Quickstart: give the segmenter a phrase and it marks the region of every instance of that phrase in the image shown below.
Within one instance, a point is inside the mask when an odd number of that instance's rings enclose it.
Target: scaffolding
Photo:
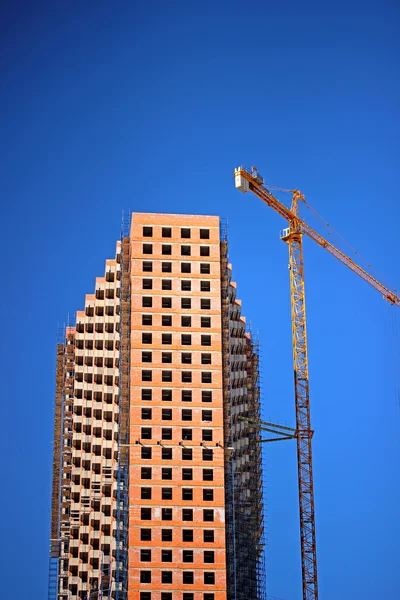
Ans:
[[[60,529],[61,545],[60,566],[59,579],[64,582],[68,579],[69,567],[69,548],[71,523],[70,519],[71,499],[72,444],[72,419],[74,387],[75,349],[75,335],[76,331],[74,325],[70,324],[66,329],[64,355],[64,378],[62,410],[63,425],[62,440],[62,471],[61,494]],[[67,600],[69,596],[67,586],[60,586],[58,598],[61,600]]]
[[[58,594],[58,586],[59,560],[61,547],[60,532],[60,517],[61,491],[62,461],[62,403],[63,389],[64,367],[64,334],[61,339],[59,333],[56,349],[56,376],[55,399],[54,422],[53,472],[51,518],[50,544],[49,567],[48,590],[48,600],[57,600]]]
[[[120,370],[119,399],[119,432],[118,455],[117,497],[116,560],[116,585],[115,596],[116,600],[126,600],[128,583],[128,534],[129,512],[129,417],[130,395],[130,256],[130,212],[127,219],[123,214],[121,237],[121,281],[120,304],[120,353],[119,366]]]
[[[239,319],[240,315],[234,304],[235,298],[230,276],[230,269],[228,263],[228,247],[226,226],[224,222],[220,228],[221,248],[221,281],[224,406],[225,487],[226,525],[227,593],[227,600],[266,600],[264,545],[264,519],[262,469],[262,448],[258,431],[239,419],[241,417],[260,419],[259,353],[258,344],[253,339],[250,333],[244,334],[244,322]]]
[[[266,554],[265,550],[268,543],[267,532],[266,498],[264,490],[264,483],[266,480],[266,475],[267,469],[265,447],[261,441],[261,433],[257,439],[257,444],[260,444],[261,450],[261,472],[260,477],[261,487],[260,510],[262,515],[263,525],[262,534],[260,540],[260,551],[262,548],[262,553],[259,558],[258,565],[259,577],[258,579],[261,585],[261,592],[260,597],[264,600],[284,600],[267,595],[266,583],[267,579],[266,570]],[[260,348],[258,336],[253,338],[258,357],[258,392],[259,403],[257,419],[264,419],[264,410],[262,378],[262,354]]]
[[[75,332],[73,327],[69,326],[67,328],[63,327],[59,330],[56,351],[56,378],[55,401],[52,499],[51,512],[51,529],[48,588],[48,600],[62,600],[68,598],[68,591],[64,589],[62,584],[68,576],[70,524],[69,518],[72,457],[72,414],[74,379],[75,345]]]
[[[251,474],[248,484],[251,499],[249,515],[248,531],[254,543],[252,550],[254,564],[251,568],[255,569],[256,581],[255,598],[262,600],[266,599],[265,551],[264,509],[263,474],[263,448],[259,429],[247,425],[246,432],[249,441],[250,461],[248,470]],[[261,418],[260,360],[260,352],[258,340],[250,331],[247,338],[246,352],[247,358],[247,418],[257,421]]]
[[[220,234],[221,241],[220,245],[221,263],[221,293],[222,315],[222,342],[223,364],[223,412],[224,434],[224,471],[226,523],[226,555],[228,600],[236,600],[236,585],[237,581],[236,572],[236,553],[235,546],[236,536],[235,532],[234,483],[234,458],[231,450],[233,442],[232,435],[231,397],[230,380],[230,308],[229,291],[230,279],[228,267],[228,255],[227,226],[225,221],[221,221]]]

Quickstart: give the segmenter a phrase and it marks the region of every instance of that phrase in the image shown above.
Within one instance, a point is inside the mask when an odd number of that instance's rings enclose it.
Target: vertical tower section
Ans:
[[[220,218],[211,216],[133,213],[131,221],[125,221],[115,260],[107,260],[104,277],[97,278],[94,293],[86,296],[84,310],[76,312],[76,326],[66,328],[57,350],[51,538],[48,600],[245,600],[265,600],[263,549],[263,512],[260,439],[258,431],[249,427],[247,419],[258,420],[260,413],[258,346],[246,329],[229,264],[226,234],[220,239]]]
[[[63,330],[62,338],[57,345],[56,364],[56,376],[54,434],[53,473],[50,552],[48,600],[59,600],[67,597],[68,591],[68,581],[70,530],[71,480],[72,458],[72,424],[74,373],[75,328],[68,327]]]
[[[76,331],[74,327],[68,326],[66,329],[64,355],[64,369],[62,403],[62,464],[60,522],[61,548],[60,581],[60,599],[68,598],[69,588],[70,547],[71,531],[71,522],[70,517],[71,513],[72,493],[72,472],[73,462],[72,458],[73,434],[74,386],[75,360],[75,347]]]
[[[120,359],[119,363],[120,373],[119,402],[119,444],[117,490],[117,517],[116,540],[116,577],[115,596],[116,600],[126,600],[127,596],[128,576],[128,537],[129,515],[129,473],[130,411],[130,320],[131,304],[130,277],[130,250],[129,221],[123,220],[121,241],[120,266],[121,277],[120,300]]]
[[[64,352],[65,348],[64,339],[57,344],[56,355],[56,375],[55,398],[54,425],[53,471],[50,536],[49,576],[48,587],[48,600],[58,600],[59,577],[61,548],[60,525],[61,487],[62,463],[63,414],[63,393],[64,371]]]
[[[241,478],[241,483],[246,491],[243,504],[246,521],[244,539],[249,538],[251,549],[250,554],[251,560],[249,564],[250,575],[256,599],[266,600],[265,544],[264,521],[263,472],[263,461],[260,429],[248,426],[242,431],[245,442],[244,454],[247,458],[244,470],[245,476]],[[260,352],[257,338],[247,331],[245,335],[246,341],[246,354],[247,362],[246,366],[247,380],[247,403],[244,407],[245,415],[254,422],[259,420],[262,416],[260,381]],[[244,542],[244,551],[247,552],[248,541]],[[250,576],[246,572],[246,577]]]
[[[121,246],[118,242],[116,259],[106,261],[105,276],[96,279],[95,294],[86,295],[85,310],[76,312],[76,321],[73,381],[73,411],[71,415],[71,455],[72,460],[70,484],[68,570],[60,591],[61,597],[70,600],[94,600],[115,597],[116,547],[116,509],[120,399],[119,395],[120,323],[120,256]]]
[[[230,337],[231,330],[230,326],[231,304],[230,286],[231,282],[231,267],[228,263],[228,247],[226,227],[221,225],[221,243],[220,247],[221,275],[221,309],[222,343],[223,387],[224,449],[224,473],[226,516],[226,555],[227,573],[226,571],[228,600],[236,600],[237,573],[236,554],[235,515],[234,492],[234,474],[233,435],[232,406],[231,373],[231,355],[232,347]]]
[[[224,441],[219,222],[218,217],[133,213],[131,230],[131,306],[130,411],[129,558],[128,600],[226,600],[226,558],[224,464]]]
[[[264,557],[264,525],[262,475],[262,461],[260,437],[259,432],[248,424],[247,419],[260,419],[261,414],[260,399],[258,346],[250,333],[246,331],[246,321],[241,312],[241,301],[236,298],[236,285],[231,279],[232,268],[228,261],[228,245],[226,232],[221,229],[221,288],[222,310],[223,352],[225,446],[227,450],[225,454],[225,493],[227,517],[227,566],[228,600],[266,600]]]

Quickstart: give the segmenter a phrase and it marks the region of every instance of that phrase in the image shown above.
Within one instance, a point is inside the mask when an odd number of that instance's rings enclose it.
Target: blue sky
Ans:
[[[84,304],[84,294],[92,292],[96,276],[103,274],[105,258],[113,257],[123,210],[218,214],[228,218],[231,262],[245,312],[262,343],[264,416],[292,425],[294,418],[287,249],[278,236],[285,223],[253,195],[244,196],[234,189],[232,171],[239,164],[256,164],[271,185],[301,189],[310,203],[395,286],[400,284],[398,263],[399,67],[398,9],[395,2],[252,2],[250,6],[236,1],[59,2],[4,1],[0,10],[1,76],[0,93],[3,291],[2,302],[3,432],[1,439],[3,457],[8,460],[0,503],[3,525],[0,563],[3,598],[42,600],[47,595],[47,578],[56,325]],[[306,239],[305,254],[316,509],[320,596],[326,600],[377,599],[394,600],[400,596],[399,521],[400,396],[399,357],[400,312],[334,259]],[[285,600],[298,600],[301,590],[295,446],[287,442],[266,448],[267,550],[268,593]]]

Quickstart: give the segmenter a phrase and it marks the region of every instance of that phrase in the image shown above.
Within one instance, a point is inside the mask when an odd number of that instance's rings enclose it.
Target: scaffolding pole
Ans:
[[[57,600],[58,596],[58,577],[59,573],[60,541],[60,517],[62,465],[62,432],[63,428],[62,409],[64,366],[64,336],[62,333],[62,340],[59,331],[56,349],[56,373],[55,396],[54,423],[53,460],[53,474],[52,491],[51,514],[50,544],[49,565],[48,590],[48,600]]]
[[[259,432],[245,423],[240,427],[239,415],[260,420],[259,354],[257,345],[249,333],[244,334],[244,326],[234,305],[235,301],[228,264],[228,249],[226,227],[221,225],[221,281],[223,369],[224,391],[224,445],[231,450],[225,457],[226,548],[227,564],[227,600],[266,600],[264,542],[264,525],[262,471],[262,448]],[[240,440],[245,443],[241,446],[236,443]],[[240,464],[242,455],[246,460]]]
[[[119,406],[120,411],[119,428],[117,491],[117,519],[116,542],[116,590],[115,596],[116,600],[127,600],[128,582],[128,535],[129,513],[129,434],[130,380],[130,308],[131,304],[130,291],[130,212],[128,218],[123,215],[121,237],[121,256],[120,337],[120,373]]]

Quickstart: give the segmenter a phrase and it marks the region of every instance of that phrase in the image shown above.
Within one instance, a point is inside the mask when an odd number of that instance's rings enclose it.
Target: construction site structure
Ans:
[[[66,327],[57,347],[52,507],[48,600],[248,600],[266,600],[261,434],[245,420],[261,419],[258,342],[247,329],[231,276],[226,228],[219,218],[210,216],[135,213],[123,222],[121,240],[117,242],[115,259],[106,261],[105,276],[97,278],[94,293],[86,296],[84,310],[76,313],[76,325]]]
[[[395,290],[388,288],[344,253],[329,242],[300,218],[300,202],[310,208],[303,195],[297,190],[279,190],[292,193],[292,207],[288,208],[265,187],[263,178],[255,167],[248,168],[241,166],[234,170],[235,187],[243,193],[251,191],[288,221],[289,226],[281,232],[281,239],[289,245],[289,260],[291,305],[292,345],[293,355],[296,425],[296,429],[285,428],[278,430],[278,426],[274,426],[277,435],[287,432],[282,439],[297,439],[297,455],[302,575],[303,600],[318,600],[318,581],[313,480],[312,439],[314,432],[311,426],[308,366],[308,355],[304,279],[304,266],[302,244],[302,236],[306,235],[327,251],[382,294],[383,298],[393,305],[400,306],[400,298]],[[260,423],[248,419],[244,421],[249,426],[252,422],[257,432],[266,428],[269,432],[272,424]]]

